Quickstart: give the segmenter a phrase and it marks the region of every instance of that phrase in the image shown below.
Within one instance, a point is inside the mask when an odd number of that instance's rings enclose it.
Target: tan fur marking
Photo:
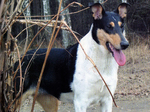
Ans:
[[[98,29],[97,32],[97,36],[100,42],[100,44],[104,46],[105,48],[106,49],[107,49],[106,44],[107,40],[107,36],[103,30]]]
[[[54,97],[54,96],[47,94],[41,94],[43,95],[38,95],[37,100],[43,108],[45,111],[46,112],[57,112],[58,110],[58,102],[57,98]]]
[[[110,42],[116,49],[120,49],[120,46],[121,40],[118,34],[110,34],[112,35],[107,34],[104,30],[100,29],[98,29],[97,32],[97,36],[99,40],[101,45],[103,45],[107,50],[106,43],[106,42]]]
[[[57,112],[58,110],[58,102],[59,104],[58,99],[51,95],[47,94],[38,94],[37,98],[36,99],[37,101],[42,107],[45,111],[46,112]],[[18,107],[22,105],[25,100],[25,98],[26,100],[28,96],[34,96],[34,91],[35,93],[34,89],[31,89],[29,90],[23,94],[22,98],[17,99],[16,104],[13,105],[11,110],[12,112],[16,110],[17,108],[17,110],[20,108]]]
[[[122,21],[121,23],[119,20],[118,24],[121,28],[122,23]]]
[[[110,24],[112,27],[116,27],[115,26],[114,22],[110,22]]]

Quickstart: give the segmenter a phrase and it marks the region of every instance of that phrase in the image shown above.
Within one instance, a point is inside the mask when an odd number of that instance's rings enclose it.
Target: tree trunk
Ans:
[[[27,9],[23,12],[25,13],[23,13],[26,21],[26,19],[30,19],[32,18],[28,16],[31,16],[30,7],[29,5],[28,7],[26,6],[28,5],[29,1],[30,0],[25,0],[22,7],[23,7],[24,10],[26,8],[27,7]],[[23,54],[25,52],[28,44],[29,37],[31,37],[32,33],[32,29],[28,30],[30,29],[26,29],[26,34],[25,43],[23,51]],[[30,26],[27,24],[29,23],[24,24],[26,25],[26,27]],[[27,16],[29,17],[26,17]]]
[[[52,18],[48,15],[51,15],[51,8],[49,4],[50,4],[49,1],[50,0],[44,0],[42,1],[43,3],[43,10],[44,20],[49,20]],[[52,28],[48,27],[46,27],[44,33],[43,38],[44,38],[46,43],[48,44],[48,42],[51,36]]]
[[[72,37],[73,38],[69,31],[63,30],[62,31],[62,42],[64,47],[66,48],[68,45],[73,44],[72,41],[73,41]],[[67,13],[69,13],[69,9],[68,8],[64,11],[63,12],[62,14],[66,14],[67,15],[62,15],[61,18],[62,21],[64,19],[70,27],[72,30],[71,25],[71,19],[69,14]],[[63,0],[61,10],[63,10],[66,6],[66,4],[68,0]],[[59,1],[60,0],[58,0],[58,1]]]

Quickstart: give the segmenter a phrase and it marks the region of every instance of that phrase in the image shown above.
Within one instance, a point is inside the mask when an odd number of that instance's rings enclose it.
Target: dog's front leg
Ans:
[[[108,98],[103,98],[100,103],[100,109],[101,111],[99,112],[112,112],[112,98],[110,97],[106,97]]]
[[[81,98],[80,100],[80,97],[75,95],[74,98],[75,98],[74,101],[75,112],[86,112],[87,106],[88,106],[86,101],[83,99]]]

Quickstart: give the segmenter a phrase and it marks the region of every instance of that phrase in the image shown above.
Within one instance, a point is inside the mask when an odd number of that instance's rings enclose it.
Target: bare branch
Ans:
[[[51,43],[53,42],[53,39],[55,31],[57,26],[57,22],[59,17],[59,15],[61,8],[62,0],[60,0],[60,2],[57,15],[56,20],[56,21],[52,34],[51,39],[49,43],[45,58],[42,68],[39,78],[36,89],[33,101],[32,106],[31,112],[33,112],[34,108],[34,106],[37,95],[40,85],[42,77],[46,63],[48,56],[52,47]]]

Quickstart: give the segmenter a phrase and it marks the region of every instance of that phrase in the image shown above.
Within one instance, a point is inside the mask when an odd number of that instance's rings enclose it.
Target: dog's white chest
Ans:
[[[103,99],[105,97],[109,97],[110,95],[104,83],[98,73],[94,67],[94,66],[86,57],[84,53],[81,48],[80,46],[78,49],[77,56],[76,67],[73,82],[71,86],[71,87],[75,94],[74,95],[75,99],[78,100],[76,99],[84,100],[88,102],[87,104],[96,103]],[[110,54],[108,55],[107,56],[108,52],[102,46],[94,45],[96,44],[90,37],[91,34],[89,33],[81,40],[81,44],[82,44],[85,51],[89,57],[93,60],[104,79],[112,92],[114,93],[116,87],[117,81],[117,72],[118,66],[115,61]],[[90,43],[89,45],[86,43]],[[86,37],[87,35],[87,39]],[[89,46],[90,45],[92,46]]]

